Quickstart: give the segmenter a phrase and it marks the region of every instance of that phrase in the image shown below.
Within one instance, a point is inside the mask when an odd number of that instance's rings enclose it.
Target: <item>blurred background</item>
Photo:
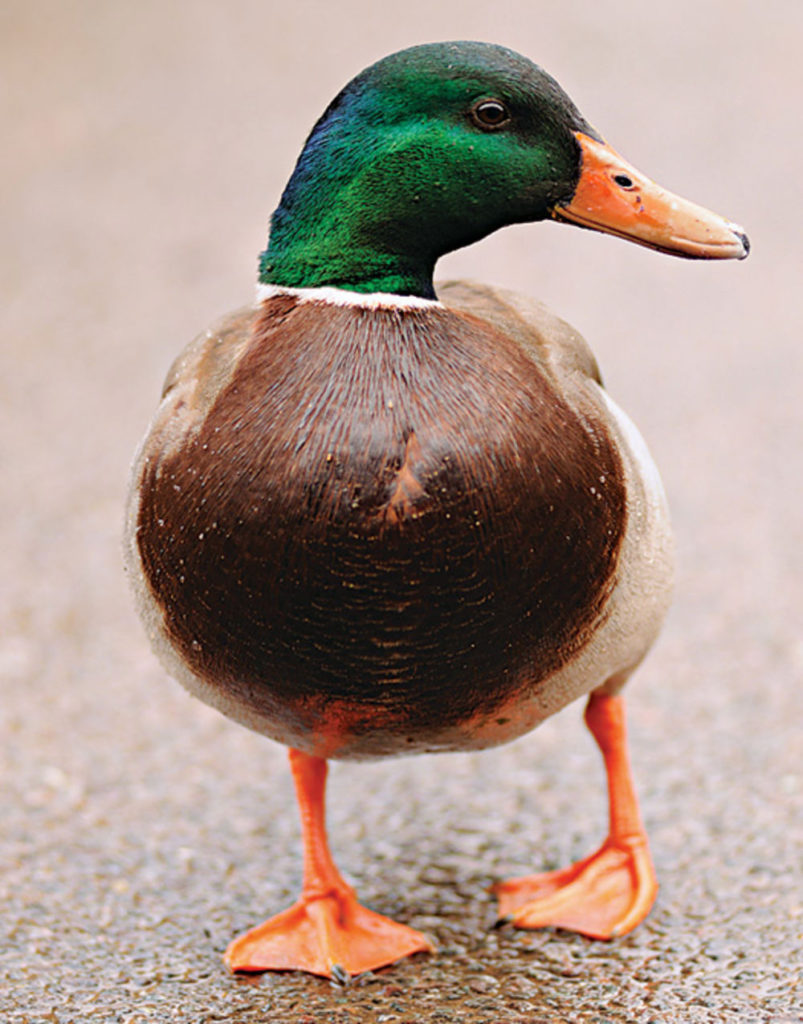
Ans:
[[[799,1020],[803,790],[799,752],[803,645],[800,183],[803,7],[794,0],[640,3],[636,0],[340,2],[5,0],[0,9],[0,226],[0,771],[0,1002],[7,1020],[283,1020],[686,1020]],[[562,933],[489,932],[493,908],[483,889],[499,876],[565,862],[591,850],[604,828],[603,775],[576,706],[512,746],[486,754],[334,768],[331,811],[336,854],[369,903],[434,934],[442,951],[338,992],[318,979],[274,976],[251,982],[228,978],[217,957],[232,935],[286,904],[301,879],[295,808],[282,749],[227,722],[166,680],[136,619],[121,568],[120,537],[129,460],[154,410],[166,369],[181,347],[220,314],[250,301],[267,222],[312,123],[341,86],[368,63],[418,41],[479,38],[515,48],[550,70],[601,133],[636,166],[666,186],[745,225],[754,247],[749,261],[715,265],[681,261],[558,224],[519,225],[441,261],[440,277],[466,276],[529,292],[581,329],[595,350],[610,391],[638,423],[663,473],[677,532],[679,570],[675,605],[659,643],[629,690],[636,775],[663,888],[656,912],[632,938],[602,946]]]

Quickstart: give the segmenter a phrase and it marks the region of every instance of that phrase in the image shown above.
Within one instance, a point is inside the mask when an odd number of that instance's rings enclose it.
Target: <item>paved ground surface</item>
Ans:
[[[803,584],[800,297],[800,3],[584,3],[337,3],[6,2],[0,12],[2,99],[0,458],[0,670],[1,676],[0,1019],[9,1022],[437,1022],[688,1022],[801,1020],[803,781],[800,759]],[[334,768],[331,813],[336,854],[367,902],[434,934],[441,952],[362,979],[346,990],[307,976],[231,979],[218,958],[232,934],[288,903],[299,884],[298,829],[283,751],[190,700],[155,664],[134,615],[120,568],[119,537],[127,463],[156,402],[161,377],[179,346],[221,312],[247,301],[267,218],[307,129],[338,86],[370,60],[415,41],[459,37],[497,39],[530,54],[559,76],[591,120],[649,174],[746,224],[755,247],[749,262],[716,266],[680,262],[558,225],[517,227],[447,261],[444,269],[536,293],[582,329],[594,344],[612,391],[639,422],[662,468],[674,512],[680,561],[676,603],[661,640],[630,691],[633,757],[662,886],[657,910],[632,937],[606,945],[558,932],[495,931],[487,885],[502,875],[565,862],[590,850],[604,828],[602,773],[576,707],[509,747],[488,754]]]

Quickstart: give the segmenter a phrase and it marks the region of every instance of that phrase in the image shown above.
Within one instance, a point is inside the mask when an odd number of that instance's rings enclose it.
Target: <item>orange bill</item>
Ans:
[[[741,227],[693,203],[667,191],[643,175],[605,143],[578,131],[576,135],[582,151],[581,176],[571,201],[553,208],[553,217],[588,228],[612,234],[663,252],[690,258],[709,259],[745,258],[749,251],[749,240]]]

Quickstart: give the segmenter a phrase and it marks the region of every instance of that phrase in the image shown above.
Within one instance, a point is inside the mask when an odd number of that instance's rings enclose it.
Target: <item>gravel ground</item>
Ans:
[[[800,760],[803,584],[800,298],[800,4],[635,3],[422,3],[218,3],[5,2],[0,13],[3,146],[0,380],[0,676],[1,680],[0,1020],[13,1024],[85,1022],[412,1022],[643,1024],[803,1021],[803,777]],[[230,977],[218,956],[234,933],[288,904],[300,882],[297,820],[283,749],[224,721],[166,679],[147,648],[122,577],[119,538],[128,461],[155,405],[163,374],[180,346],[219,314],[248,300],[267,218],[312,121],[347,78],[382,54],[425,39],[464,37],[506,42],[547,66],[619,150],[668,186],[745,223],[755,248],[747,263],[715,266],[681,262],[558,225],[519,226],[444,261],[443,276],[467,275],[532,292],[578,326],[595,347],[610,389],[641,426],[662,469],[674,514],[680,560],[676,602],[661,640],[629,690],[633,761],[662,886],[656,910],[632,936],[599,944],[561,932],[494,929],[489,884],[507,874],[559,865],[590,851],[604,828],[603,776],[578,705],[509,747],[482,754],[333,767],[330,814],[335,854],[367,903],[434,935],[440,950],[340,987],[306,976]]]

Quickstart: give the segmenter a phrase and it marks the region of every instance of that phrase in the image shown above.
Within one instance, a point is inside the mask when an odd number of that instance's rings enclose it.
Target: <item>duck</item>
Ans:
[[[744,259],[750,246],[743,228],[658,186],[612,149],[550,75],[523,55],[491,42],[424,43],[387,56],[356,75],[331,102],[312,129],[271,220],[253,305],[225,316],[182,350],[167,376],[158,410],[134,459],[126,522],[126,567],[146,631],[166,670],[197,697],[235,721],[287,747],[303,831],[303,884],[296,903],[232,940],[223,957],[231,972],[300,971],[341,980],[435,948],[427,935],[363,906],[333,860],[325,826],[327,762],[481,750],[517,739],[577,699],[586,699],[585,722],[602,755],[608,786],[609,832],[598,849],[572,866],[498,882],[499,919],[522,929],[556,927],[603,940],[627,934],[647,916],[656,898],[657,882],[628,759],[623,686],[651,648],[669,605],[673,572],[672,536],[661,478],[638,430],[605,390],[594,355],[581,335],[533,298],[471,281],[433,283],[436,260],[509,224],[554,220],[609,234],[658,251],[692,259]]]

